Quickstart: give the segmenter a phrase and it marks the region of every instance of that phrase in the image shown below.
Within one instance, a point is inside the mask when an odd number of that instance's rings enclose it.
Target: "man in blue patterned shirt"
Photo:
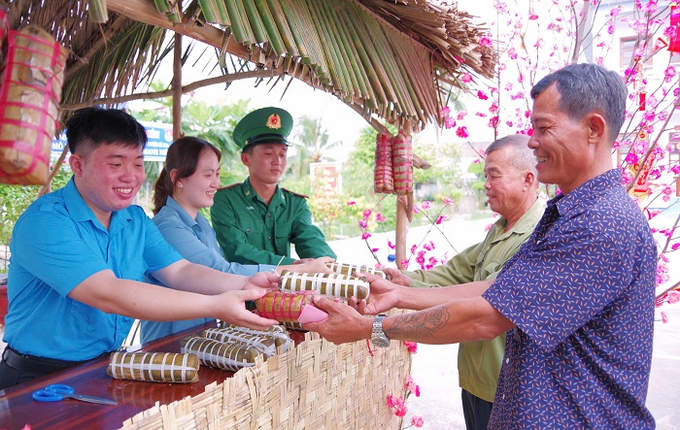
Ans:
[[[557,184],[562,192],[551,201],[532,235],[494,280],[436,289],[411,289],[366,275],[371,282],[371,304],[352,302],[363,313],[378,313],[394,307],[423,311],[368,320],[350,307],[320,299],[316,304],[331,315],[325,322],[305,325],[336,344],[366,338],[386,338],[431,343],[466,342],[491,338],[508,330],[505,354],[489,429],[537,428],[654,429],[654,420],[645,405],[652,357],[656,247],[645,217],[621,185],[621,171],[612,168],[611,149],[624,120],[626,89],[618,75],[595,65],[581,64],[566,67],[542,79],[530,92],[534,102],[532,117],[534,132],[528,144],[536,157],[539,182]]]

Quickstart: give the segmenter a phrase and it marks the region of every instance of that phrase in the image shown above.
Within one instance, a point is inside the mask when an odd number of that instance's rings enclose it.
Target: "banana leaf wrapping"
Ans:
[[[266,358],[262,352],[255,347],[240,343],[229,344],[212,339],[197,336],[193,336],[181,341],[181,352],[195,354],[203,365],[223,370],[236,371],[244,367],[250,367],[255,365],[256,358],[262,356]]]
[[[260,351],[268,357],[270,357],[276,354],[276,346],[274,338],[265,334],[265,333],[253,330],[253,333],[245,333],[240,331],[223,328],[212,328],[204,330],[201,334],[201,337],[203,337],[219,341],[225,343],[239,343],[257,348]]]
[[[123,379],[137,381],[173,383],[191,383],[199,381],[198,370],[200,366],[198,357],[193,354],[153,352],[143,353],[115,352],[111,354],[109,364],[106,371],[108,375],[115,379]]]
[[[56,127],[67,51],[47,32],[35,26],[29,26],[17,31],[9,30],[7,40],[7,53],[5,65],[0,81],[0,183],[32,185],[45,184],[49,174],[50,150]]]
[[[287,347],[293,343],[289,333],[285,327],[281,325],[273,325],[264,330],[257,330],[230,324],[225,324],[220,328],[241,333],[250,334],[261,334],[274,340],[276,347],[285,346],[287,351]]]
[[[347,299],[354,296],[360,299],[367,299],[370,292],[370,286],[365,280],[351,276],[337,273],[330,274],[320,273],[308,274],[283,271],[279,281],[279,287],[281,291],[291,292],[312,291],[322,295]]]
[[[362,265],[343,263],[332,262],[325,265],[334,272],[340,274],[349,276],[353,276],[356,271],[374,274],[382,277],[387,278],[384,272],[374,267],[370,267],[366,265]]]
[[[295,292],[290,292],[276,291],[274,292],[268,292],[263,296],[255,301],[258,315],[267,318],[271,318],[283,323],[297,323],[300,316],[305,306],[312,303],[312,294]]]

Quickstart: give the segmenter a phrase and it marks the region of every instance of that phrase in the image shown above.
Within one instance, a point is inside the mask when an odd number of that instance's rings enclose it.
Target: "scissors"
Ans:
[[[32,397],[35,401],[42,402],[55,402],[63,400],[65,398],[69,398],[97,404],[110,405],[117,405],[117,402],[109,399],[77,394],[76,395],[74,389],[70,386],[62,384],[53,384],[47,386],[43,389],[33,392]]]

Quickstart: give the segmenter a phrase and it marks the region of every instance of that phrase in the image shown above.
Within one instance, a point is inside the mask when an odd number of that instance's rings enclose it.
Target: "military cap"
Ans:
[[[287,138],[291,131],[293,126],[293,120],[290,114],[286,111],[282,109],[274,107],[266,107],[250,112],[238,123],[233,132],[233,138],[235,143],[242,149],[247,146],[259,143],[281,143],[289,145]]]

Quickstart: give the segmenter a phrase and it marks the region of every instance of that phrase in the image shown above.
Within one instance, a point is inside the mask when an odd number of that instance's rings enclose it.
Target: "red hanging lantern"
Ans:
[[[677,2],[674,2],[670,4],[670,25],[672,26],[676,26],[680,24],[680,9],[677,8]]]
[[[673,52],[680,52],[680,8],[677,8],[677,3],[673,2],[671,5],[670,20],[671,30],[668,47],[668,51]]]

